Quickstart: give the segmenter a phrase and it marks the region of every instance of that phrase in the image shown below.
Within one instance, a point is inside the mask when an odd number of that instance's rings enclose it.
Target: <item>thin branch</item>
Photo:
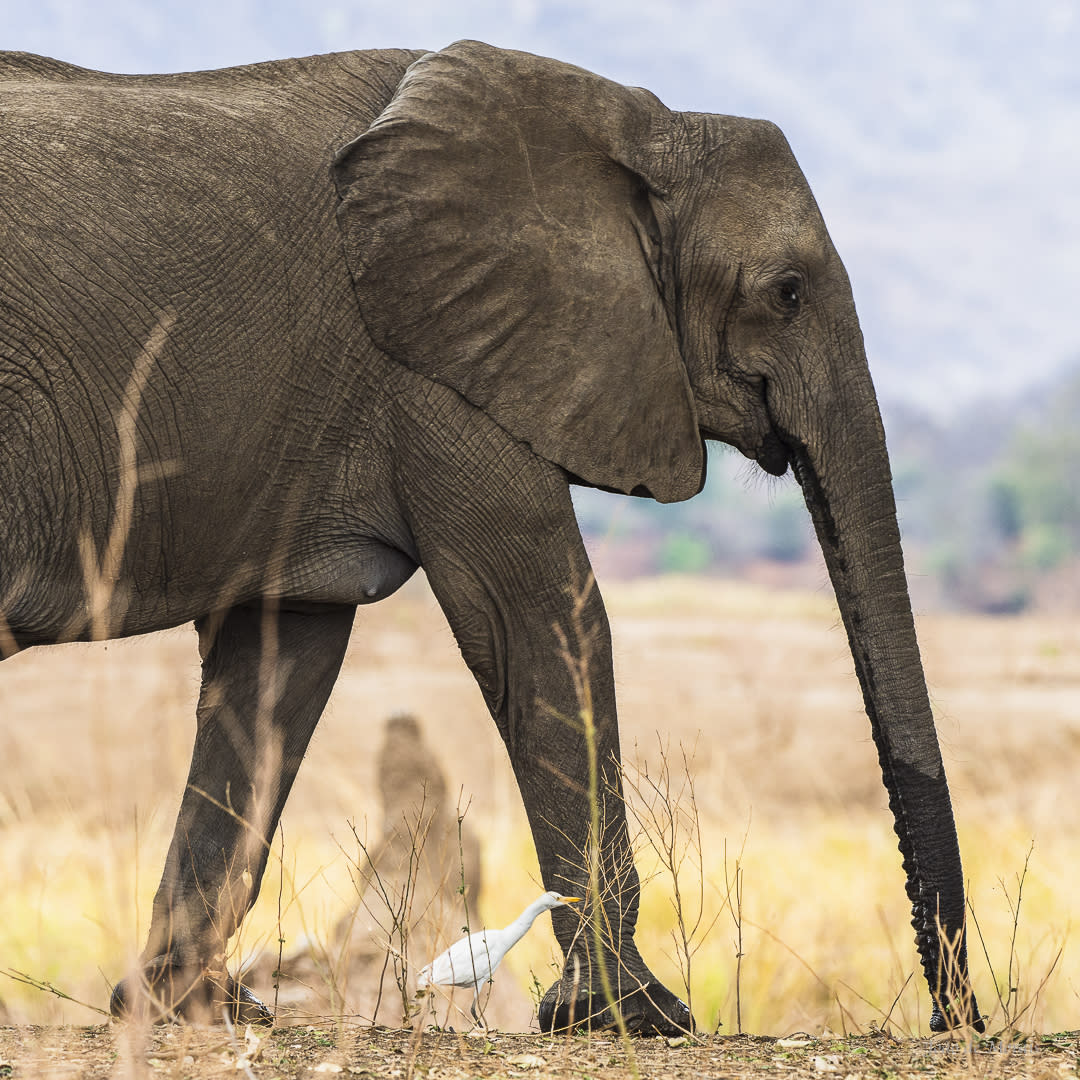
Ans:
[[[106,1010],[83,1001],[68,994],[49,981],[38,979],[26,973],[11,969],[0,970],[0,973],[16,982],[52,995],[62,1000],[69,1001],[106,1017],[110,1017],[110,1013]]]

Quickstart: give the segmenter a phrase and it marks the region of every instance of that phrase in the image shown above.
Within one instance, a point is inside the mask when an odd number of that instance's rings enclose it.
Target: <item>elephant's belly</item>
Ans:
[[[0,658],[19,648],[74,640],[105,639],[157,631],[191,621],[230,604],[249,603],[261,596],[274,596],[290,607],[373,603],[394,593],[414,572],[417,564],[403,553],[376,540],[362,539],[290,555],[284,567],[263,575],[249,567],[247,573],[234,572],[230,581],[209,573],[210,561],[201,561],[198,573],[184,573],[187,567],[171,567],[155,576],[143,575],[140,588],[133,587],[130,578],[90,583],[58,560],[51,565],[52,573],[28,574],[32,586],[24,596],[12,594],[11,605],[0,622]]]
[[[394,593],[415,572],[417,565],[411,558],[394,548],[373,539],[351,543],[333,554],[316,554],[293,566],[286,574],[282,591],[289,599],[314,603],[361,604],[377,602]]]

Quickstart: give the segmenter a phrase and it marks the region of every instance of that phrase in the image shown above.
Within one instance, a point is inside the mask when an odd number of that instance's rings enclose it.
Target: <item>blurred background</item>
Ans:
[[[766,117],[781,125],[809,179],[851,278],[885,419],[913,596],[984,947],[971,942],[982,1007],[1018,1011],[1034,1026],[1075,1026],[1080,970],[1067,942],[1080,884],[1075,850],[1080,712],[1080,246],[1080,17],[1075,4],[917,0],[901,5],[612,0],[410,0],[382,5],[324,0],[187,0],[182,4],[113,0],[0,1],[0,45],[123,73],[189,70],[351,48],[438,48],[464,37],[557,57],[654,92],[671,108]],[[907,924],[899,859],[857,686],[800,496],[791,478],[769,481],[735,453],[714,447],[705,492],[675,507],[578,491],[578,513],[612,614],[626,756],[647,763],[688,750],[704,829],[707,920],[717,917],[694,976],[700,1020],[735,1030],[738,995],[746,1029],[773,1033],[880,1024],[897,996],[892,1023],[923,1031],[928,1014]],[[30,652],[5,662],[0,683],[0,876],[0,967],[50,980],[99,1005],[140,944],[189,757],[199,665],[190,628],[135,641]],[[343,847],[356,854],[350,826],[384,832],[374,761],[384,719],[402,708],[414,714],[483,842],[482,920],[507,923],[538,891],[535,861],[504,752],[421,575],[396,597],[360,615],[346,667],[285,816],[285,851],[269,872],[286,898],[289,943],[327,940],[356,893]],[[674,986],[668,886],[661,875],[646,889],[642,950]],[[0,978],[0,1018],[89,1022],[94,1014]],[[508,1022],[527,1025],[529,984],[552,981],[553,942],[539,927],[507,964],[523,1005]],[[747,884],[741,975],[729,884],[737,856]],[[252,918],[251,953],[278,937],[269,885]]]

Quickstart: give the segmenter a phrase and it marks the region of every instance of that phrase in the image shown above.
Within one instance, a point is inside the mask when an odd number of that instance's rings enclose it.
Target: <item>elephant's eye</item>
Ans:
[[[777,289],[777,294],[781,307],[790,313],[797,311],[799,307],[801,298],[799,281],[793,279],[788,279],[781,282]]]

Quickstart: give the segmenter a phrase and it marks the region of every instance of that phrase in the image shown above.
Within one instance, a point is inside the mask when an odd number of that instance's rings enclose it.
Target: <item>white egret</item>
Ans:
[[[475,990],[469,1013],[479,1025],[476,1007],[480,992],[509,950],[524,936],[540,913],[561,906],[580,902],[581,898],[564,896],[549,890],[532,903],[511,923],[503,928],[478,931],[460,939],[420,971],[418,977],[418,992],[423,992],[433,985],[471,987]]]

